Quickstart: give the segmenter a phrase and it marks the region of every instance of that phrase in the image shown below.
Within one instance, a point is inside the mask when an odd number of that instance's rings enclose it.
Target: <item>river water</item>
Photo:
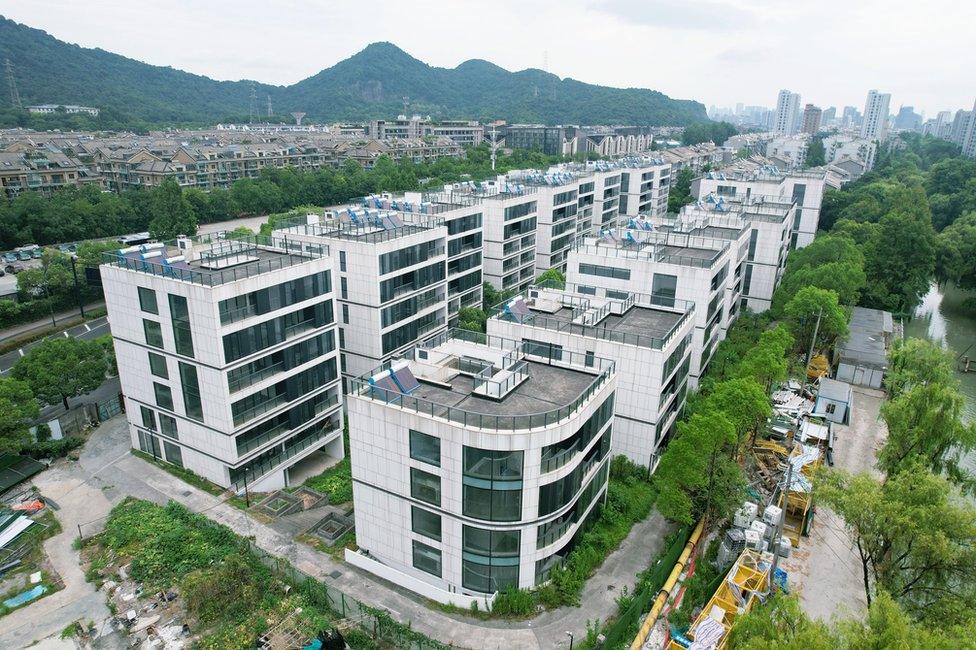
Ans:
[[[915,311],[913,319],[905,324],[906,337],[926,338],[947,347],[958,358],[966,354],[973,359],[970,373],[956,372],[966,401],[964,418],[968,421],[976,421],[976,316],[970,311],[964,310],[963,303],[968,293],[950,285],[941,290],[934,284]]]

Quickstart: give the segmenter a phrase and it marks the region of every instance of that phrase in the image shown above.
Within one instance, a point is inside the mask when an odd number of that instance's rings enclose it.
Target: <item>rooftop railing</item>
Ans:
[[[576,249],[581,252],[606,257],[614,257],[632,259],[645,259],[656,262],[667,263],[697,268],[712,268],[729,246],[729,241],[677,232],[652,232],[643,234],[644,239],[638,243],[614,242],[602,238],[590,237],[577,244]],[[712,255],[704,257],[680,253],[680,249],[696,249],[713,251]]]
[[[567,351],[555,351],[547,347],[545,352],[537,346],[481,333],[462,330],[451,330],[435,336],[407,352],[405,357],[413,359],[417,349],[434,348],[453,339],[497,349],[517,350],[521,359],[513,367],[510,381],[516,381],[518,373],[530,373],[531,369],[524,361],[529,361],[594,374],[594,378],[582,392],[570,404],[544,412],[527,414],[501,415],[474,412],[460,407],[443,405],[431,400],[369,385],[369,377],[390,368],[393,362],[388,361],[372,372],[349,382],[350,394],[355,395],[451,422],[465,427],[501,431],[520,431],[544,428],[554,425],[568,418],[589,402],[592,396],[600,390],[615,372],[614,361]]]
[[[311,244],[287,238],[287,234],[277,233],[270,236],[262,235],[243,235],[220,232],[186,239],[191,243],[189,250],[179,248],[176,242],[166,242],[163,248],[145,248],[146,253],[157,249],[162,253],[154,257],[144,258],[135,245],[129,253],[122,253],[124,249],[103,253],[103,264],[212,287],[242,280],[325,257],[329,255],[328,245]],[[198,265],[201,258],[213,262],[223,254],[219,251],[230,242],[239,243],[240,247],[230,253],[240,262],[222,269],[208,269]],[[184,256],[187,260],[168,263],[164,260]],[[247,261],[250,252],[255,259]],[[209,247],[201,250],[201,246]]]

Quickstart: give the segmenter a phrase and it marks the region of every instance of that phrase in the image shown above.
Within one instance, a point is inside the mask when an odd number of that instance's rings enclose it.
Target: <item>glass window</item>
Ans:
[[[411,496],[422,501],[439,506],[441,498],[441,494],[440,477],[436,475],[414,468],[410,468],[411,484]]]
[[[166,359],[161,355],[150,352],[148,354],[150,367],[152,375],[165,379],[168,379],[168,371]]]
[[[629,280],[631,276],[630,270],[625,268],[611,267],[586,263],[579,263],[578,267],[579,273],[589,275],[625,280]]]
[[[140,406],[142,422],[143,427],[156,432],[157,426],[155,416],[155,412],[145,406]]]
[[[187,416],[193,419],[203,421],[203,412],[196,367],[190,364],[180,362],[179,365],[181,384],[183,394],[184,404]]]
[[[341,299],[348,299],[348,294],[347,277],[340,277]]]
[[[341,250],[339,252],[339,266],[341,272],[346,272],[346,252]]]
[[[492,593],[505,590],[509,586],[518,586],[519,564],[520,531],[493,531],[465,525],[463,529],[462,570],[462,584],[464,588],[484,593]]]
[[[164,347],[160,324],[154,321],[143,319],[144,331],[147,345],[148,345],[162,349]]]
[[[437,466],[440,466],[440,439],[414,430],[410,430],[409,435],[410,457],[417,460]]]
[[[156,294],[153,290],[140,286],[138,289],[138,293],[141,310],[148,313],[158,314],[158,306],[156,298]]]
[[[342,320],[344,324],[349,324],[349,308],[348,304],[344,303],[342,305]]]
[[[171,389],[167,386],[153,382],[155,397],[157,406],[173,411],[173,402]]]
[[[675,303],[677,276],[673,275],[654,273],[652,283],[652,304],[673,307]]]
[[[441,578],[441,551],[415,540],[413,542],[413,566],[416,568]]]
[[[470,447],[463,447],[463,514],[489,521],[519,521],[522,517],[522,481],[523,451],[486,450]]]
[[[178,439],[177,423],[175,418],[161,412],[159,415],[160,433],[174,439]]]
[[[440,515],[412,505],[411,509],[412,527],[413,532],[417,533],[436,540],[441,540],[441,519]]]
[[[168,295],[176,352],[184,356],[193,357],[194,355],[187,301],[185,297],[170,294]]]
[[[182,456],[180,447],[169,442],[164,441],[163,446],[165,453],[166,460],[172,464],[182,468],[183,466]]]

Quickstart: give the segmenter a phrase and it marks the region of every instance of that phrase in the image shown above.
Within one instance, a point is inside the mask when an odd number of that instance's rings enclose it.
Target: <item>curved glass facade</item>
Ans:
[[[463,504],[462,511],[464,515],[488,521],[519,521],[522,517],[522,500],[523,452],[487,450],[464,446],[463,452]]]
[[[482,593],[493,593],[497,591],[503,591],[510,586],[518,587],[519,569],[519,550],[522,533],[518,530],[499,531],[483,529],[466,525],[463,527],[462,566],[462,587]]]

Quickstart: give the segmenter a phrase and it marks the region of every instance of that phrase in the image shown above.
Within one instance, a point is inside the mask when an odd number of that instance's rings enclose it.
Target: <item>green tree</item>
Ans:
[[[813,167],[820,166],[825,164],[825,149],[823,143],[823,139],[815,136],[811,141],[808,146],[805,164],[806,167]]]
[[[889,399],[895,399],[908,389],[919,385],[936,383],[950,386],[955,384],[953,354],[937,344],[925,339],[911,338],[905,340],[899,339],[894,342],[890,351],[888,368],[885,374],[885,384],[889,394]]]
[[[738,618],[729,635],[728,646],[731,650],[834,650],[841,647],[838,634],[819,621],[811,621],[802,610],[796,596],[779,593],[774,596],[766,603],[754,608],[751,612]]]
[[[156,189],[153,196],[151,209],[152,219],[149,223],[149,232],[153,238],[162,241],[170,240],[182,235],[191,236],[197,233],[197,221],[190,203],[183,195],[182,189],[173,178],[168,178]]]
[[[831,290],[809,286],[800,289],[784,307],[784,314],[797,343],[805,348],[809,345],[816,329],[817,339],[813,344],[816,349],[822,344],[829,344],[838,338],[848,336],[849,313],[839,304],[838,294]],[[820,323],[817,328],[818,315]]]
[[[948,384],[933,382],[913,385],[882,405],[881,415],[887,425],[888,435],[878,457],[878,467],[889,476],[904,471],[918,461],[930,471],[946,475],[951,481],[973,488],[973,479],[961,462],[966,453],[976,448],[976,426],[962,422],[964,400],[955,383]]]
[[[0,452],[17,452],[26,443],[30,440],[29,429],[33,422],[39,415],[39,407],[28,384],[17,379],[0,377]]]
[[[60,400],[67,411],[69,398],[79,396],[96,389],[104,382],[108,364],[103,348],[95,341],[85,341],[74,338],[55,337],[43,341],[18,360],[13,367],[12,376],[28,384],[36,398],[47,404],[55,404]]]
[[[678,173],[673,184],[670,189],[668,197],[668,213],[677,213],[685,205],[692,203],[694,199],[691,194],[691,184],[695,176],[693,171],[689,168],[682,168]]]
[[[774,328],[763,331],[760,335],[756,344],[749,349],[730,373],[731,377],[746,378],[751,378],[761,385],[764,390],[768,390],[774,382],[782,381],[786,379],[788,371],[788,355],[794,344],[794,339],[785,325],[781,324]]]
[[[746,377],[728,380],[717,383],[704,399],[699,404],[697,408],[703,412],[722,412],[732,424],[740,441],[750,432],[755,432],[759,424],[765,421],[772,411],[768,396],[763,388],[755,379]]]
[[[838,470],[823,472],[818,478],[815,493],[818,499],[841,516],[856,545],[861,563],[863,588],[869,605],[879,591],[887,591],[912,615],[920,617],[949,612],[959,601],[970,607],[976,603],[976,511],[971,504],[954,497],[950,484],[945,478],[931,473],[921,463],[917,462],[883,482],[865,474],[852,475]]]
[[[463,307],[459,310],[458,319],[458,327],[461,329],[478,332],[485,332],[487,316],[485,312],[479,309],[472,307]]]
[[[919,214],[915,211],[900,207],[880,220],[878,229],[865,245],[865,270],[868,280],[865,292],[865,301],[868,305],[896,312],[906,312],[914,307],[927,290],[935,269],[935,235],[927,213]],[[911,200],[925,202],[925,198],[916,194]]]
[[[703,515],[709,522],[722,519],[740,505],[746,488],[742,471],[733,458],[738,444],[735,427],[723,413],[716,411],[694,413],[688,420],[678,423],[677,435],[665,449],[653,478],[659,493],[657,504],[659,511],[669,519],[689,525]]]
[[[948,281],[956,283],[959,287],[970,290],[976,289],[976,212],[969,212],[955,221],[941,233],[938,238],[939,250],[937,272],[938,279],[943,282]]]
[[[551,268],[540,274],[536,279],[536,284],[550,286],[558,288],[564,288],[566,280],[565,274],[557,268]]]

